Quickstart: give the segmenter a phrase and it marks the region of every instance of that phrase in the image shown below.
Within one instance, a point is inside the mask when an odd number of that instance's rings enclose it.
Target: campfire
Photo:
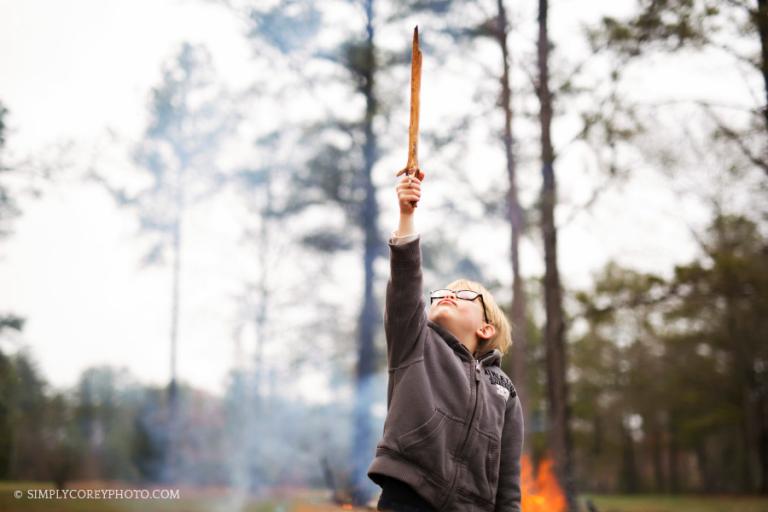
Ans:
[[[547,457],[539,465],[537,473],[534,478],[532,464],[528,456],[524,455],[521,461],[521,475],[522,509],[526,512],[564,512],[566,508],[566,499],[557,481],[553,468],[553,461]]]
[[[555,475],[553,461],[548,457],[539,463],[535,476],[532,462],[528,456],[524,455],[521,460],[521,474],[522,508],[523,512],[565,512],[567,508],[565,496],[562,491]],[[354,507],[349,482],[342,478],[343,484],[339,485],[327,459],[323,458],[321,462],[327,483],[332,492],[331,500],[335,506],[335,510],[360,510]]]

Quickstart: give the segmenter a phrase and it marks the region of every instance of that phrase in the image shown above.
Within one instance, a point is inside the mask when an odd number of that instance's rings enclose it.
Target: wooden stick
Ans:
[[[420,97],[421,70],[422,66],[422,55],[419,46],[418,26],[416,26],[413,35],[412,50],[411,73],[410,117],[409,130],[408,153],[407,163],[404,169],[397,172],[395,176],[399,176],[404,173],[407,175],[414,173],[418,179],[422,179],[423,175],[419,168],[418,161],[418,145],[419,123]]]

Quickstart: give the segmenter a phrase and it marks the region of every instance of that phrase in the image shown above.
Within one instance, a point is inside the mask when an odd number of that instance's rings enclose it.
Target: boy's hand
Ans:
[[[421,181],[417,177],[405,175],[399,182],[396,188],[399,203],[400,213],[408,215],[413,214],[421,195],[420,188]]]

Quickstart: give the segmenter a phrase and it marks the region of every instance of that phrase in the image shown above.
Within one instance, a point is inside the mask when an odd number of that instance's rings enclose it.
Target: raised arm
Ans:
[[[421,183],[415,176],[404,176],[399,182],[396,189],[399,205],[399,224],[390,241],[390,277],[387,287],[384,320],[388,354],[388,368],[397,368],[408,364],[419,357],[421,352],[419,341],[423,342],[422,334],[426,327],[425,302],[423,296],[423,284],[419,238],[414,226],[414,215],[416,204],[421,195],[420,189]]]

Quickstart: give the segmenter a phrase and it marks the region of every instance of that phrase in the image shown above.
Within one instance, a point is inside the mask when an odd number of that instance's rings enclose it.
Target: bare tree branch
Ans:
[[[708,105],[702,105],[703,109],[718,128],[728,139],[732,140],[746,157],[755,165],[763,170],[768,177],[768,162],[752,153],[751,149],[747,145],[739,134],[725,124],[713,111]]]

